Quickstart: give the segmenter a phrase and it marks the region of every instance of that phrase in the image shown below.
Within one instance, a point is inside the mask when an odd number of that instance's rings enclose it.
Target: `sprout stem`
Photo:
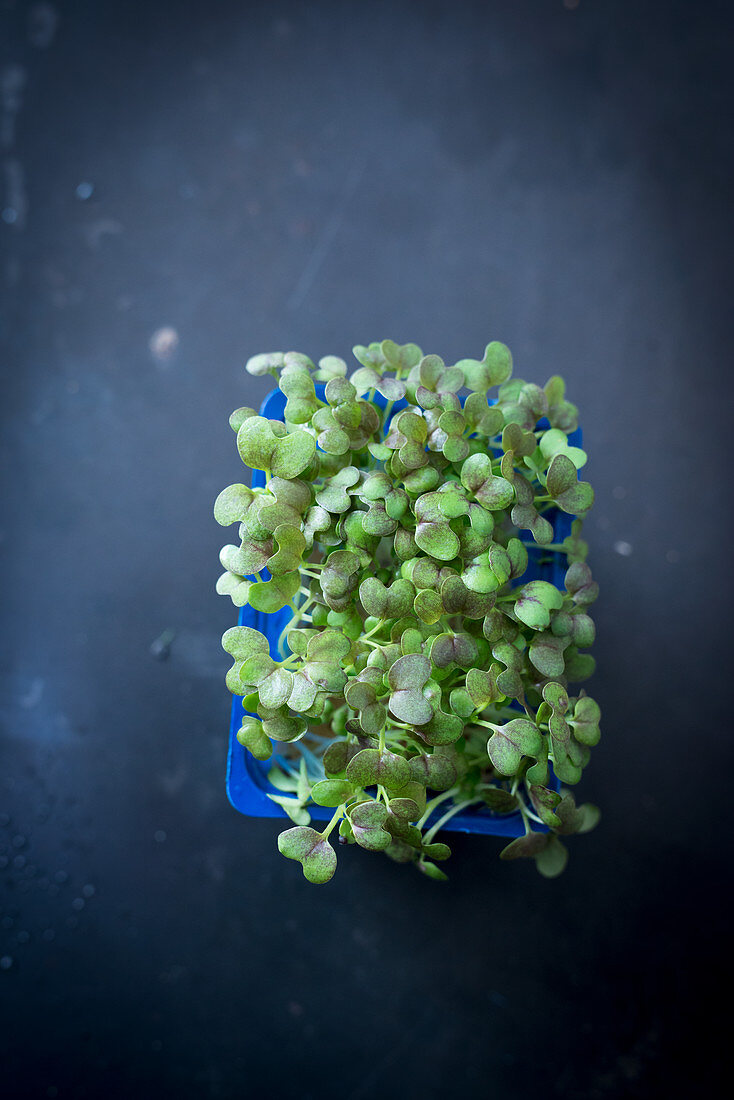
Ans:
[[[360,640],[365,641],[371,637],[375,633],[381,629],[385,624],[385,620],[379,620],[366,634],[362,635]]]
[[[427,802],[425,810],[417,824],[419,828],[423,827],[430,816],[437,808],[438,806],[458,793],[458,787],[453,787],[448,791],[440,794],[431,800]]]
[[[321,834],[324,840],[327,840],[330,834],[338,822],[343,816],[346,808],[345,804],[342,804],[338,807],[337,807],[331,820]]]
[[[424,844],[430,843],[436,834],[452,817],[463,809],[470,805],[476,804],[482,801],[480,798],[471,798],[455,804],[428,830],[423,839]]]

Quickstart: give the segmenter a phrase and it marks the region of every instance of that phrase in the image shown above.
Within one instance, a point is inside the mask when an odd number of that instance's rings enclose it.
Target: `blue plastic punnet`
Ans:
[[[282,794],[267,780],[270,764],[278,759],[278,747],[270,761],[257,761],[238,741],[236,736],[246,712],[241,697],[233,696],[226,778],[227,795],[233,807],[247,816],[258,817],[287,818],[285,811],[269,798],[268,794]],[[523,835],[525,831],[520,811],[501,814],[481,807],[467,809],[454,815],[444,826],[445,831],[502,836],[511,838]],[[268,615],[246,606],[240,609],[238,623],[258,630],[267,638],[273,658],[278,659],[277,648],[278,638],[292,615],[289,607]],[[565,560],[558,552],[547,555],[553,560],[539,560],[543,551],[530,548],[528,570],[521,580],[544,579],[562,589],[565,572]],[[275,420],[284,418],[285,396],[279,389],[273,389],[263,401],[260,411],[262,416]],[[571,532],[572,516],[555,509],[546,516],[554,527],[554,542],[562,542]],[[313,820],[329,820],[334,812],[330,809],[309,804],[308,810]],[[256,470],[252,472],[252,488],[265,486],[265,474]],[[569,436],[570,445],[582,447],[582,431],[578,429]],[[444,803],[428,823],[445,813],[451,803]],[[557,790],[560,784],[551,769],[549,785]],[[405,400],[394,404],[392,416],[406,406]],[[318,397],[323,399],[325,386],[316,386]],[[534,831],[547,831],[546,827],[537,824]],[[384,404],[384,399],[376,393],[375,402]],[[548,427],[548,422],[540,420],[539,427]]]

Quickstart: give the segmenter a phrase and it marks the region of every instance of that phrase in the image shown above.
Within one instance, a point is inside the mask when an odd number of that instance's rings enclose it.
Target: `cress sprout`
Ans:
[[[582,518],[593,504],[593,489],[578,476],[588,456],[567,440],[579,416],[556,375],[543,388],[512,377],[512,357],[506,345],[492,341],[481,359],[463,359],[451,366],[415,346],[385,341],[355,348],[356,370],[334,355],[315,363],[300,353],[257,355],[246,364],[251,375],[272,374],[286,398],[284,421],[270,420],[242,407],[229,418],[243,463],[266,474],[263,489],[233,484],[218,496],[213,513],[222,526],[238,525],[237,540],[223,548],[217,591],[267,614],[288,607],[292,615],[275,653],[262,633],[246,626],[232,627],[222,641],[233,660],[226,686],[243,699],[246,712],[237,740],[258,760],[274,759],[269,774],[276,800],[295,824],[279,836],[279,851],[300,863],[309,882],[324,883],[334,875],[337,855],[329,837],[414,864],[430,878],[446,878],[439,865],[451,852],[433,838],[453,814],[473,806],[521,814],[526,833],[503,848],[501,858],[533,857],[542,875],[558,875],[568,859],[560,837],[590,830],[599,818],[596,806],[577,806],[572,792],[599,737],[600,707],[582,690],[569,690],[592,675],[595,626],[587,610],[597,595],[577,517],[567,538],[554,544],[553,516],[558,510]],[[560,555],[567,565],[563,586],[525,577],[529,564]],[[309,804],[335,809],[322,832],[311,827]],[[293,755],[273,747],[298,742]],[[556,792],[551,772],[566,786]]]

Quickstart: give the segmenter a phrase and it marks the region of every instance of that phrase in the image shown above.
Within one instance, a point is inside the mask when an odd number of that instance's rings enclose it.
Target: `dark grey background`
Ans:
[[[725,3],[498,0],[487,3],[36,3],[2,2],[2,266],[3,308],[2,710],[0,984],[3,1082],[11,1097],[402,1097],[434,1096],[678,1097],[714,1082],[726,1030],[711,1001],[731,980],[725,896],[730,882],[728,515],[720,496],[729,465],[732,17]],[[561,880],[543,881],[528,864],[499,864],[493,839],[458,838],[446,887],[364,852],[344,851],[332,885],[314,889],[275,851],[276,823],[239,818],[223,793],[229,705],[219,638],[235,613],[213,590],[224,535],[210,516],[215,494],[242,472],[226,418],[234,406],[258,403],[268,387],[242,373],[248,355],[274,349],[348,355],[352,344],[390,336],[453,359],[480,354],[489,338],[511,345],[518,375],[540,382],[560,371],[580,406],[598,503],[587,526],[602,597],[597,606],[599,672],[588,687],[604,708],[604,737],[580,788],[605,814],[597,832],[571,841],[571,864]],[[166,627],[177,631],[168,660],[156,660],[150,646]]]

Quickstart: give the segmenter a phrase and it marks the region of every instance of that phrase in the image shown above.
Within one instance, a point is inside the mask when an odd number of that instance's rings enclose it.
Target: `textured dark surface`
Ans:
[[[729,877],[728,516],[719,498],[728,466],[730,344],[731,20],[727,4],[547,2],[443,3],[4,3],[0,7],[3,343],[2,510],[2,776],[0,782],[1,1077],[8,1097],[340,1097],[450,1095],[587,1098],[683,1096],[714,1082],[724,1033],[709,1008],[718,983],[730,988],[729,937],[721,896]],[[223,534],[210,516],[214,495],[241,470],[226,417],[237,404],[257,404],[268,387],[242,374],[248,354],[278,348],[347,355],[352,344],[388,336],[457,359],[498,338],[512,346],[518,374],[536,382],[561,371],[581,409],[598,503],[587,528],[603,596],[597,606],[599,672],[589,687],[604,709],[604,737],[581,788],[605,813],[598,832],[571,841],[571,864],[562,879],[547,883],[525,864],[499,864],[492,839],[455,838],[451,883],[442,888],[382,858],[348,850],[331,885],[314,889],[275,850],[276,823],[238,818],[224,798],[228,703],[219,637],[235,614],[213,591]],[[167,660],[155,659],[150,646],[167,627],[177,631]]]

